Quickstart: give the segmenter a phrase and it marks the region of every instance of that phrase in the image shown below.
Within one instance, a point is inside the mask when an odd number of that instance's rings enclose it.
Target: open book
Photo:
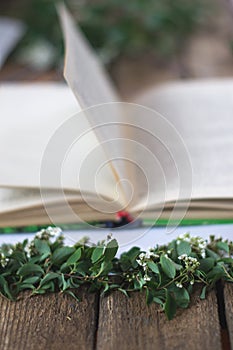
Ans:
[[[2,84],[0,88],[0,114],[1,118],[0,139],[0,226],[21,226],[33,224],[72,223],[79,221],[110,220],[115,219],[115,213],[120,210],[128,210],[134,217],[149,218],[155,220],[160,217],[180,220],[184,217],[204,219],[219,218],[233,218],[233,79],[198,81],[189,81],[166,84],[148,91],[133,101],[123,102],[116,92],[99,61],[63,6],[60,11],[66,47],[64,75],[69,86],[55,83],[13,84]]]

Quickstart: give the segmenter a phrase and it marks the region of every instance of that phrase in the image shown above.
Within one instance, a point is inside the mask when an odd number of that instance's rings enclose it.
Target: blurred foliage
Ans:
[[[79,21],[83,29],[90,41],[96,48],[100,50],[106,61],[113,59],[123,54],[132,55],[139,54],[148,51],[154,51],[157,55],[166,56],[175,54],[181,50],[184,43],[189,36],[201,22],[205,14],[205,8],[203,1],[197,0],[136,0],[132,1],[116,0],[102,0],[93,3],[85,2],[80,6]]]
[[[130,1],[120,0],[66,0],[67,5],[83,30],[92,45],[99,53],[105,63],[110,63],[116,60],[122,55],[136,55],[147,52],[154,52],[159,57],[171,57],[177,54],[183,50],[185,43],[188,38],[207,15],[207,8],[206,3],[201,0],[134,0]],[[44,39],[52,43],[56,52],[54,64],[57,64],[62,55],[62,37],[55,6],[58,0],[22,0],[15,8],[16,15],[24,20],[28,26],[28,31],[22,43],[23,47],[27,46],[38,40]]]

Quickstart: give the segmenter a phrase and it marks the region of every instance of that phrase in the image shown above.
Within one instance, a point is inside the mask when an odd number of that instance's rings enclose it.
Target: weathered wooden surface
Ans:
[[[193,296],[190,309],[184,310],[179,310],[175,319],[171,321],[167,321],[165,316],[156,304],[146,307],[145,296],[141,293],[133,293],[130,298],[126,298],[122,293],[116,292],[106,297],[100,299],[99,303],[97,294],[87,294],[86,290],[82,289],[77,294],[82,297],[82,302],[79,303],[69,296],[54,294],[29,298],[29,293],[24,293],[19,302],[11,302],[1,297],[0,302],[0,350],[42,350],[56,349],[113,350],[117,349],[148,350],[153,349],[168,350],[210,350],[228,350],[229,346],[225,347],[226,342],[221,344],[221,332],[218,313],[217,299],[214,290],[209,294],[206,300],[202,301],[199,298],[199,292]],[[231,341],[233,345],[233,285],[228,284],[225,288],[226,318]]]
[[[170,350],[186,350],[198,350],[221,349],[221,338],[216,296],[213,290],[205,301],[200,301],[197,293],[193,298],[192,306],[186,310],[179,310],[176,318],[171,321],[167,321],[165,315],[159,311],[159,307],[152,305],[148,308],[145,303],[145,296],[142,294],[134,293],[129,300],[120,292],[101,299],[100,304],[99,324],[97,336],[97,349],[106,350],[142,349],[147,350],[153,349]]]
[[[231,347],[232,350],[233,350],[233,284],[229,284],[231,283],[225,285],[224,291],[225,309],[227,325],[230,339]]]
[[[45,350],[54,349],[58,350],[75,349],[86,350],[94,348],[97,310],[97,296],[93,294],[88,294],[83,290],[77,293],[83,298],[80,303],[68,295],[54,294],[43,296],[28,297],[28,292],[19,302],[12,302],[0,297],[0,350]]]

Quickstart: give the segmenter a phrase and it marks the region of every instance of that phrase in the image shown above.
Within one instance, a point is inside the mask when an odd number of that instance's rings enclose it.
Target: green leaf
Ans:
[[[55,279],[59,277],[60,275],[60,274],[52,272],[50,272],[46,274],[43,278],[40,283],[40,287],[41,287],[46,284],[50,281]]]
[[[0,289],[1,293],[10,299],[10,300],[14,300],[13,296],[9,288],[7,280],[1,275],[0,276]]]
[[[137,247],[133,247],[127,252],[122,253],[120,259],[120,264],[123,271],[127,271],[130,268],[135,268],[139,265],[138,264],[136,260],[140,252],[140,248]]]
[[[120,264],[122,271],[126,271],[132,267],[132,263],[131,262],[128,258],[126,254],[122,254],[120,260]],[[135,259],[136,264],[134,265],[136,265],[135,268],[137,265],[137,263]]]
[[[184,241],[182,241],[178,244],[177,245],[177,252],[179,256],[185,254],[187,254],[189,256],[191,254],[192,248],[191,250],[191,246],[188,242]]]
[[[103,253],[105,248],[103,247],[97,247],[93,250],[91,258],[92,262],[93,263],[97,262],[102,256],[103,258]]]
[[[152,271],[157,274],[161,273],[160,272],[157,264],[152,261],[149,261],[147,264],[151,271]]]
[[[188,292],[183,286],[183,288],[179,288],[175,287],[177,288],[173,291],[177,306],[183,308],[187,308],[190,302],[190,296]]]
[[[146,302],[148,305],[152,303],[154,298],[154,293],[153,295],[152,291],[150,291],[147,287],[146,292]]]
[[[87,275],[88,273],[89,275],[89,270],[91,267],[90,263],[89,262],[85,260],[86,261],[79,261],[77,264],[76,269],[80,275],[81,274],[83,276]]]
[[[37,283],[40,279],[40,276],[32,276],[34,277],[29,277],[23,280],[23,283],[28,284],[33,284]]]
[[[126,290],[121,288],[118,288],[118,292],[119,291],[125,295],[126,297],[130,297],[129,296]]]
[[[36,250],[38,251],[41,256],[42,254],[44,258],[48,257],[51,253],[50,246],[49,248],[48,242],[47,242],[44,240],[35,239],[34,243],[35,245]]]
[[[176,313],[176,309],[177,309],[176,303],[170,292],[167,289],[166,291],[166,299],[165,303],[164,308],[165,313],[168,319],[169,320],[173,319]]]
[[[207,275],[207,280],[212,283],[214,283],[218,280],[224,277],[225,276],[225,272],[221,266],[220,265],[216,265]]]
[[[106,283],[104,288],[102,292],[101,291],[101,296],[102,296],[108,292],[110,288],[110,287],[108,283]]]
[[[69,290],[66,290],[65,289],[64,294],[67,294],[73,297],[76,301],[80,302],[81,301],[73,292]]]
[[[132,265],[136,260],[136,257],[137,259],[139,252],[140,254],[140,248],[138,247],[132,247],[126,254]]]
[[[112,267],[112,265],[111,261],[103,261],[101,264],[100,269],[101,270],[99,270],[97,275],[99,276],[104,274],[108,274]]]
[[[36,287],[32,284],[23,283],[18,286],[18,291],[21,291],[26,289],[30,289],[34,290],[35,288]]]
[[[79,288],[82,283],[83,282],[75,278],[72,278],[71,276],[70,281],[70,286],[71,288],[75,288],[75,289]]]
[[[36,274],[40,274],[38,275],[44,274],[44,271],[41,266],[29,262],[21,267],[17,272],[18,275],[23,276],[21,277],[27,276],[31,274],[35,275]]]
[[[65,246],[63,247],[57,248],[52,255],[51,259],[54,264],[58,265],[62,263],[67,259],[74,253],[75,249],[76,248]]]
[[[61,289],[63,292],[70,287],[69,286],[69,285],[65,279],[64,274],[62,274],[58,277],[60,277],[60,285]]]
[[[54,292],[55,288],[53,281],[49,281],[48,283],[44,284],[43,283],[43,288],[42,289],[52,292]]]
[[[176,274],[176,269],[172,260],[164,255],[162,255],[160,259],[161,266],[163,271],[168,277],[172,279],[175,278]]]
[[[134,279],[133,283],[134,285],[134,289],[137,290],[138,290],[142,289],[145,284],[146,283],[142,277],[139,279]]]
[[[26,263],[27,261],[27,259],[25,253],[20,251],[14,251],[11,256],[11,258],[16,260],[17,261],[21,263]]]
[[[208,257],[212,257],[216,262],[219,258],[219,255],[217,254],[213,251],[209,249],[206,249],[207,255]]]
[[[215,264],[215,260],[213,258],[209,257],[207,258],[205,258],[200,260],[200,264],[198,268],[198,270],[204,271],[206,273],[210,271],[214,266]]]
[[[229,247],[227,243],[225,242],[219,241],[221,242],[217,242],[216,246],[219,250],[223,250],[224,251],[228,254],[229,254]]]
[[[68,266],[72,265],[78,262],[81,257],[82,253],[82,249],[80,248],[78,248],[68,259],[66,263],[67,267]]]
[[[32,293],[33,294],[37,294],[41,295],[46,293],[46,289],[40,288],[42,289],[34,289]]]
[[[115,256],[118,250],[118,241],[117,243],[116,239],[114,239],[109,242],[108,243],[106,247],[105,246],[104,257],[105,261],[109,261],[113,260],[113,259]]]
[[[233,258],[222,258],[220,261],[224,262],[226,264],[233,265]]]
[[[204,300],[206,297],[206,292],[207,286],[204,286],[202,289],[201,296],[200,294],[200,299]]]
[[[174,262],[173,262],[176,270],[179,271],[183,268],[183,266]]]
[[[160,298],[156,297],[154,297],[153,300],[154,302],[162,306],[164,305],[164,303]]]

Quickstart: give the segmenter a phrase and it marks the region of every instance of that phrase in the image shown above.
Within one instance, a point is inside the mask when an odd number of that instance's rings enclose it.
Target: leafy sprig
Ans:
[[[89,285],[88,292],[100,291],[104,295],[114,290],[119,290],[127,296],[129,292],[138,291],[145,291],[147,304],[158,303],[165,312],[168,319],[172,319],[175,315],[177,308],[187,308],[190,303],[190,297],[196,284],[200,284],[202,288],[199,298],[204,299],[208,291],[213,288],[218,280],[222,279],[228,282],[233,282],[233,242],[221,239],[215,239],[212,235],[208,242],[199,237],[192,237],[188,232],[167,245],[154,247],[147,251],[143,251],[138,247],[134,247],[117,258],[118,242],[110,236],[104,241],[94,245],[88,244],[88,240],[84,239],[71,246],[64,245],[64,238],[60,229],[49,227],[38,232],[31,241],[26,240],[15,245],[3,244],[0,248],[0,293],[5,297],[11,300],[17,300],[18,294],[24,290],[31,290],[31,295],[42,294],[59,291],[63,293],[67,293],[78,299],[72,291],[83,285]]]

